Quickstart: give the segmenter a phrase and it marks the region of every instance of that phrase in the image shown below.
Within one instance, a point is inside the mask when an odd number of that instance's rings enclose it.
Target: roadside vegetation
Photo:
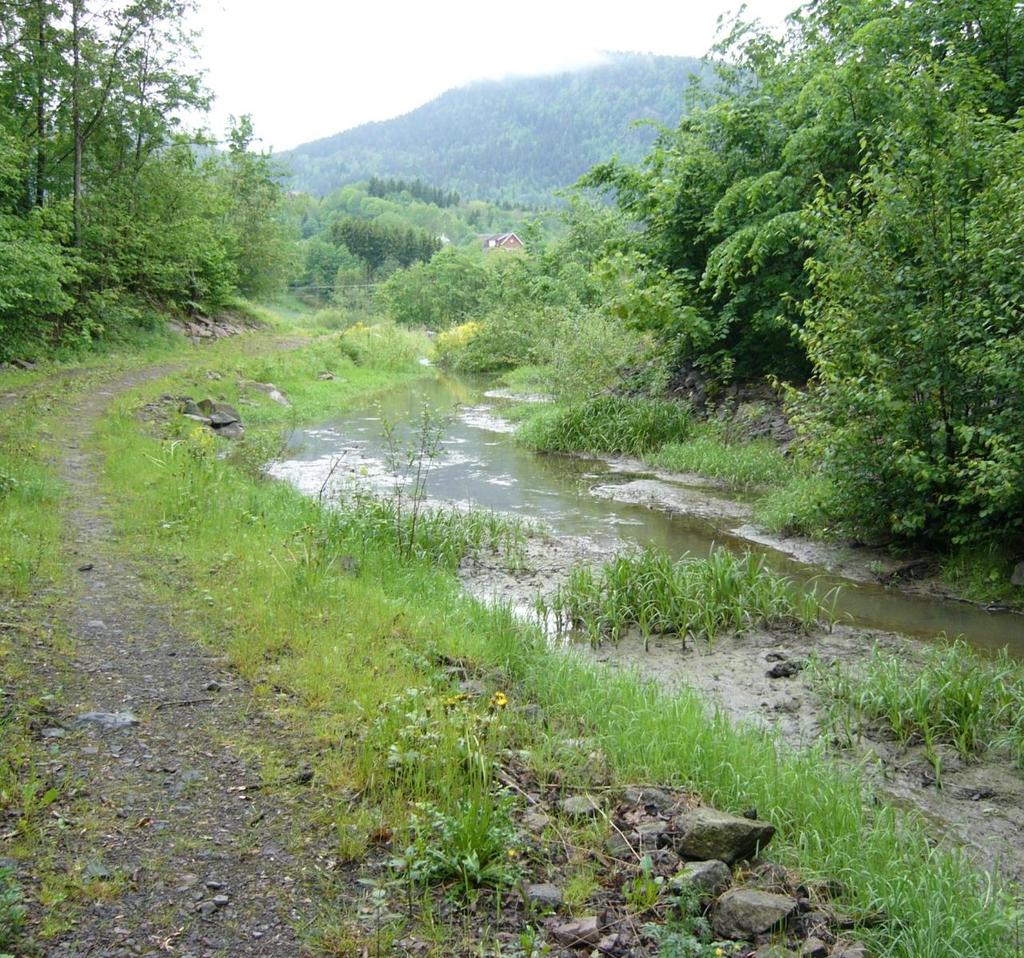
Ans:
[[[196,380],[174,376],[121,403],[101,435],[117,517],[129,549],[146,558],[163,601],[187,604],[194,627],[225,653],[265,704],[321,748],[313,750],[316,780],[346,796],[327,825],[337,836],[338,854],[366,873],[368,897],[336,912],[318,928],[319,942],[392,940],[409,932],[439,934],[429,890],[433,881],[478,902],[481,887],[504,893],[542,864],[517,843],[515,790],[507,794],[508,756],[516,754],[540,780],[587,784],[587,750],[568,759],[557,739],[583,734],[606,756],[613,783],[655,782],[697,790],[707,801],[738,810],[754,805],[782,829],[775,855],[810,880],[840,875],[844,886],[843,907],[856,914],[900,915],[864,933],[881,956],[986,954],[1003,948],[1011,919],[953,851],[933,849],[921,823],[885,807],[872,807],[856,774],[831,767],[821,750],[792,753],[763,731],[735,727],[694,695],[668,696],[632,676],[616,676],[550,649],[541,633],[504,609],[469,600],[435,549],[406,553],[389,537],[366,537],[362,502],[343,503],[339,514],[279,483],[267,481],[217,455],[205,438],[157,433],[138,424],[139,403],[168,391],[188,392]],[[785,587],[742,558],[726,569],[695,562],[680,578],[742,582],[768,596],[767,613],[800,617],[785,600]],[[323,359],[319,356],[272,370],[279,386],[295,396]],[[352,399],[371,370],[353,367],[343,383],[314,381],[336,405]],[[600,823],[572,832],[574,846],[604,841]],[[395,850],[382,863],[372,837],[387,832]],[[374,926],[357,918],[368,903],[390,917]],[[233,367],[244,379],[257,376],[256,360]],[[267,403],[265,421],[280,421],[283,412]],[[467,674],[480,678],[471,692],[462,684]],[[257,429],[242,442],[262,443]],[[203,508],[215,493],[217,509]]]

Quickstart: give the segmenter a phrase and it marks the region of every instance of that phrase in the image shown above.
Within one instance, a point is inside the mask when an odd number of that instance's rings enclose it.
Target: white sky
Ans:
[[[372,120],[381,120],[405,113],[450,88],[475,80],[512,74],[536,74],[585,63],[608,50],[700,56],[713,44],[718,16],[737,10],[739,0],[586,0],[340,0],[201,0],[193,24],[200,32],[200,57],[216,99],[209,123],[213,134],[222,135],[230,114],[251,113],[262,144],[280,150]],[[748,0],[746,15],[774,26],[799,5],[799,0]]]

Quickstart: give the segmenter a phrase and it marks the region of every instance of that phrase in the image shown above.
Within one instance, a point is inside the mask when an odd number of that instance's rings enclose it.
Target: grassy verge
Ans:
[[[170,441],[144,434],[134,416],[139,398],[123,403],[101,432],[110,489],[127,542],[162,576],[176,571],[165,601],[182,603],[182,583],[191,587],[184,615],[246,675],[267,706],[290,718],[311,741],[318,781],[360,802],[340,801],[333,822],[340,857],[359,864],[374,833],[394,831],[394,847],[406,849],[390,872],[405,889],[441,875],[468,888],[509,883],[518,871],[495,850],[507,846],[509,811],[493,788],[497,766],[506,754],[528,755],[539,775],[552,775],[558,762],[551,735],[582,733],[602,749],[616,782],[662,782],[698,790],[709,801],[737,811],[754,806],[781,829],[774,855],[809,879],[839,879],[850,912],[887,916],[864,934],[882,958],[944,958],[1008,953],[1012,915],[1008,905],[953,852],[936,849],[926,827],[912,817],[871,801],[857,775],[831,765],[823,751],[790,752],[765,731],[734,726],[692,693],[671,697],[632,676],[616,675],[549,649],[540,633],[518,621],[508,609],[486,607],[465,597],[454,574],[428,556],[406,555],[386,541],[366,541],[357,522],[344,524],[285,485],[256,479],[192,437]],[[319,413],[327,400],[304,392],[285,367],[269,371],[295,401],[295,415]],[[320,943],[359,950],[348,924],[334,914],[320,931]],[[330,402],[350,401],[381,381],[354,368],[344,393],[332,392]],[[468,700],[454,676],[469,667],[482,672],[489,684],[484,694]],[[420,905],[404,920],[437,940],[438,918]],[[379,874],[372,895],[384,910],[392,894]],[[517,707],[522,701],[544,709],[546,726]],[[174,379],[145,390],[147,396],[189,385]],[[391,938],[409,929],[400,922],[387,925]],[[343,555],[359,555],[357,566],[335,561]],[[265,421],[282,417],[267,405]]]

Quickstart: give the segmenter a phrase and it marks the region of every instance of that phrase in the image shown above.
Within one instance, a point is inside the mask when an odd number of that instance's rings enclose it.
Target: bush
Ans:
[[[414,366],[429,348],[426,337],[421,334],[401,329],[392,323],[380,323],[372,325],[357,322],[338,337],[338,342],[341,349],[355,364],[390,371],[399,370]]]
[[[769,440],[729,443],[723,438],[721,430],[709,422],[700,428],[699,434],[683,443],[671,443],[663,447],[651,461],[655,466],[678,472],[689,472],[723,480],[732,486],[743,487],[782,484],[793,471],[792,462],[784,456],[778,446]]]

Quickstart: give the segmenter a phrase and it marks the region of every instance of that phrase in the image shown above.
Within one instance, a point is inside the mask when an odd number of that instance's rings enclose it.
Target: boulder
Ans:
[[[281,405],[290,406],[290,402],[282,391],[277,388],[273,383],[264,383],[252,381],[245,381],[241,384],[247,388],[264,393],[273,401]]]
[[[575,947],[587,945],[594,946],[600,941],[601,937],[597,916],[589,916],[571,921],[555,923],[551,928],[552,937],[560,944],[571,947]]]
[[[231,422],[221,426],[212,425],[217,435],[228,439],[241,439],[244,435],[244,429],[240,422]]]
[[[793,898],[748,888],[737,888],[727,892],[719,898],[712,916],[712,927],[718,937],[739,940],[747,940],[773,929],[785,922],[797,909],[798,905]]]
[[[241,418],[236,409],[228,403],[216,401],[209,398],[205,398],[196,404],[200,413],[210,418],[214,425],[240,422]]]
[[[677,853],[683,858],[702,861],[719,860],[731,865],[752,858],[769,843],[776,829],[770,823],[737,816],[706,807],[699,807],[675,817],[671,822],[672,843]]]
[[[1024,561],[1020,561],[1015,567],[1011,575],[1010,584],[1015,587],[1020,587],[1024,586]]]
[[[701,897],[716,897],[728,889],[732,880],[731,870],[724,862],[716,860],[688,862],[671,880],[672,885],[684,890],[696,891]]]

